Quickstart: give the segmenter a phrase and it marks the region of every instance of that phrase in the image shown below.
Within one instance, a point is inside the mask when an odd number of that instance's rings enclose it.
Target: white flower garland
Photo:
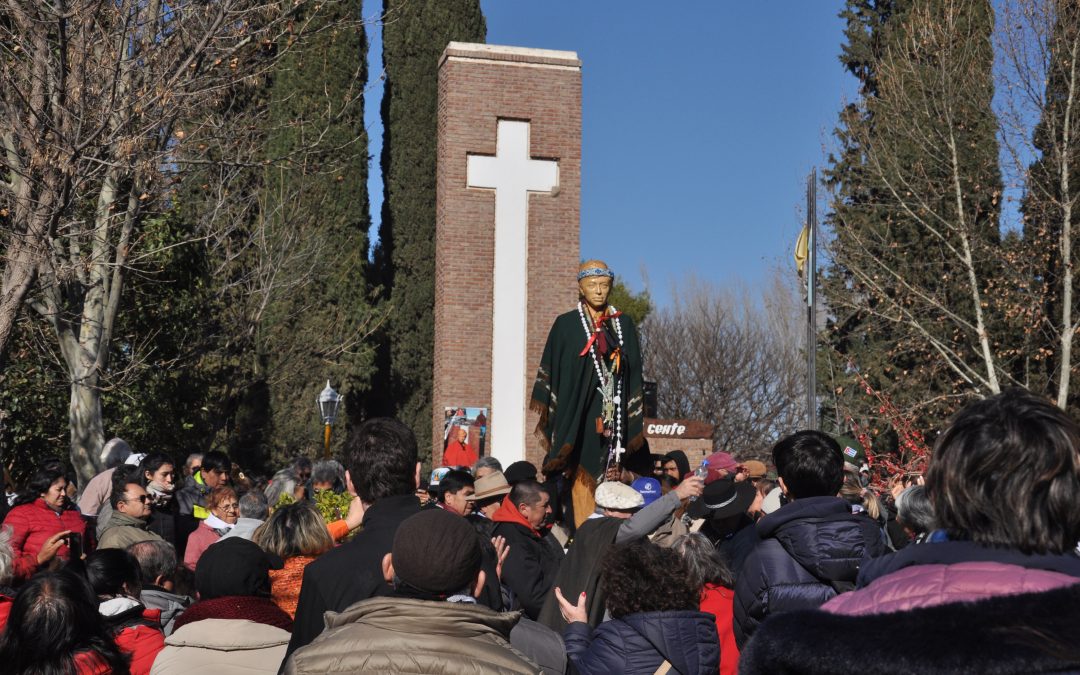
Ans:
[[[613,400],[615,407],[615,442],[616,452],[621,454],[622,446],[621,402],[622,386],[622,378],[617,378],[615,382],[615,389]],[[602,386],[606,384],[607,378],[614,376],[605,372],[601,357],[597,354],[594,341],[590,346],[590,355],[599,380]],[[594,331],[590,329],[583,305],[579,300],[577,307],[582,324],[587,340],[592,338]],[[624,342],[620,319],[616,317],[611,322],[614,327],[620,350],[623,346]],[[613,306],[609,305],[610,313],[614,314],[618,310]]]

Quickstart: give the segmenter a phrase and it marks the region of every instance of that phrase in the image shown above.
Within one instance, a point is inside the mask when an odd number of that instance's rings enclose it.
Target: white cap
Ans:
[[[644,498],[639,492],[630,486],[616,481],[607,481],[600,484],[596,489],[594,497],[596,504],[602,508],[617,510],[629,510],[639,508],[644,505]]]

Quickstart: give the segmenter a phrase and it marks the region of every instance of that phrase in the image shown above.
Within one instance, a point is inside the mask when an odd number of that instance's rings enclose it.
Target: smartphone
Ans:
[[[83,546],[82,535],[74,532],[67,536],[67,543],[69,550],[69,560],[77,560],[81,558],[83,554]]]

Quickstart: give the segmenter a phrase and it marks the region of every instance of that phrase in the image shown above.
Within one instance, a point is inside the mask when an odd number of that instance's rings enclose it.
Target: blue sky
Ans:
[[[837,58],[842,40],[841,0],[815,0],[646,2],[639,0],[483,0],[489,43],[576,51],[583,62],[582,256],[605,259],[631,288],[642,290],[646,282],[658,303],[666,304],[671,284],[692,275],[715,284],[759,284],[780,265],[794,275],[791,252],[805,212],[805,179],[812,166],[822,166],[842,102],[855,96],[856,82],[842,70]],[[373,89],[366,100],[373,161],[370,188],[375,223],[383,191],[378,175],[378,91]],[[377,28],[372,28],[372,71],[377,77],[381,50]]]

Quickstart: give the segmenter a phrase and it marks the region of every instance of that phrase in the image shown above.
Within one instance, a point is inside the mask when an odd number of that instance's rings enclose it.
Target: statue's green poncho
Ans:
[[[600,381],[591,353],[581,354],[589,341],[578,309],[558,316],[549,333],[532,393],[530,407],[541,415],[536,431],[547,454],[544,471],[548,473],[577,465],[597,479],[603,471],[607,460],[607,440],[597,431],[596,419],[602,415],[603,398],[600,391]],[[622,335],[619,361],[622,381],[621,403],[618,407],[623,447],[632,452],[641,447],[644,441],[643,430],[642,362],[638,335],[632,320],[621,315],[609,320],[605,333],[606,342],[613,347],[619,344],[618,331]],[[619,322],[617,332],[611,322]]]

